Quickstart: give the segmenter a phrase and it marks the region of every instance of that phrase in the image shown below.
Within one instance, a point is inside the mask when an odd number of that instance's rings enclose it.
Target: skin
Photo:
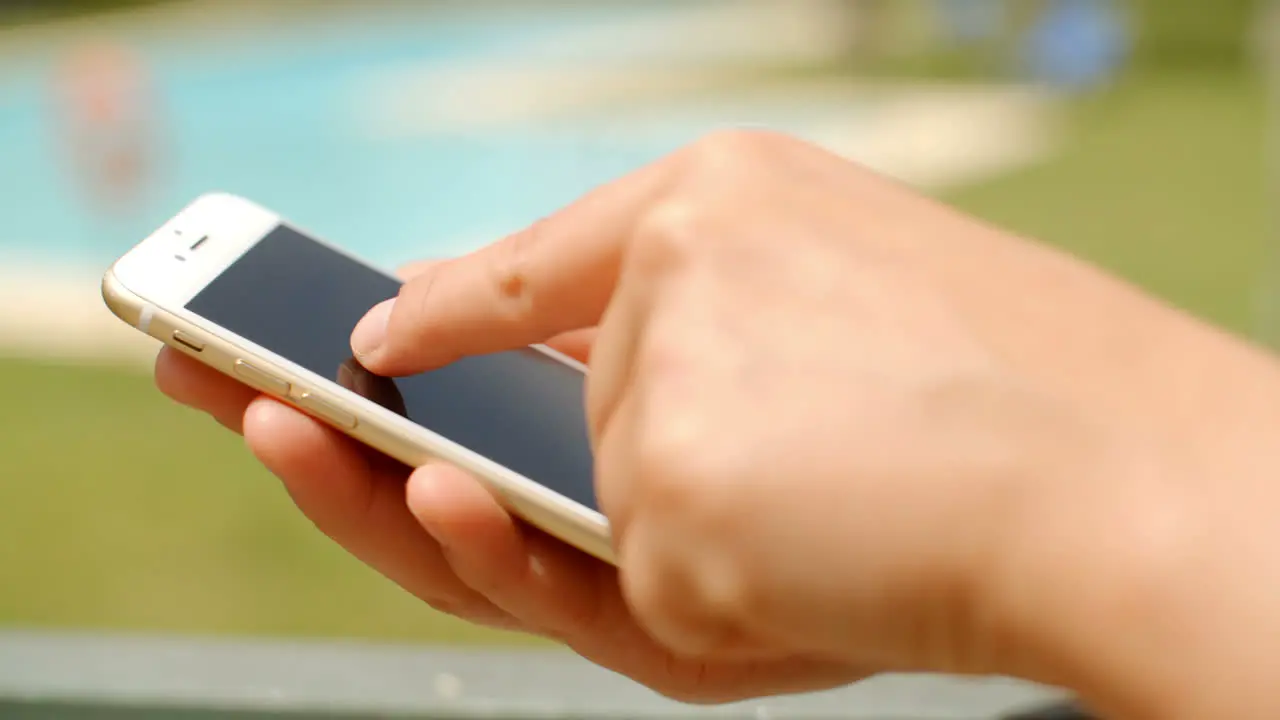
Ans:
[[[1271,358],[1065,255],[970,219],[822,150],[782,135],[736,131],[716,134],[607,186],[526,230],[463,258],[412,268],[399,298],[374,308],[352,335],[353,354],[374,373],[392,376],[426,371],[462,356],[545,341],[589,363],[587,411],[601,502],[613,528],[621,568],[612,569],[514,522],[477,482],[450,466],[400,469],[296,412],[168,350],[157,361],[157,382],[166,393],[244,433],[250,447],[322,532],[432,606],[470,620],[554,637],[591,660],[680,700],[713,702],[836,686],[885,670],[997,673],[1070,687],[1107,716],[1130,718],[1277,717],[1280,706],[1268,644],[1280,599],[1274,441],[1280,422],[1280,377]]]

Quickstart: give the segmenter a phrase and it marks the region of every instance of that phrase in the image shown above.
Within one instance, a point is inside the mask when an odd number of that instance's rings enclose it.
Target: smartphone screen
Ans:
[[[356,324],[372,306],[397,294],[402,283],[315,241],[287,225],[281,223],[187,303],[187,309],[323,377],[329,378],[456,444],[485,457],[592,510],[598,510],[593,483],[593,462],[586,428],[583,373],[531,348],[469,357],[428,373],[393,379],[374,376],[353,360],[349,338]]]

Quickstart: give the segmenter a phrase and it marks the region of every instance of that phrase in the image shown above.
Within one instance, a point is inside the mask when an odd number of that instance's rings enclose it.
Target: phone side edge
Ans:
[[[104,273],[101,283],[101,296],[106,306],[116,318],[139,330],[141,321],[147,303],[140,297],[124,286],[116,273],[114,265]]]

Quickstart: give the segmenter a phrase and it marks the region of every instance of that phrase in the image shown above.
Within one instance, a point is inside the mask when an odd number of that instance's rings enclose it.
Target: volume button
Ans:
[[[281,379],[242,360],[237,359],[234,364],[234,371],[237,376],[253,387],[282,397],[288,396],[291,387],[290,383]]]
[[[204,343],[197,340],[179,330],[174,330],[172,334],[172,339],[177,343],[193,351],[198,353],[203,351],[205,347]]]

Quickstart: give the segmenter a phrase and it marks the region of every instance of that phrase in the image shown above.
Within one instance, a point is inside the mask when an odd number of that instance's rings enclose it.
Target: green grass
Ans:
[[[204,416],[169,404],[141,373],[0,360],[0,391],[5,410],[0,441],[4,470],[0,486],[0,624],[202,633],[357,636],[407,640],[474,641],[511,640],[507,636],[482,632],[435,613],[345,555],[302,518],[276,480],[253,464],[240,440]]]
[[[1254,294],[1268,230],[1264,145],[1266,101],[1260,81],[1239,73],[1210,73],[1198,75],[1152,75],[1134,79],[1109,94],[1083,101],[1071,112],[1069,140],[1059,154],[1048,162],[978,187],[968,188],[949,197],[960,206],[994,222],[1059,245],[1091,259],[1183,307],[1238,332],[1252,331]]]
[[[480,632],[437,615],[343,554],[299,516],[275,480],[254,465],[238,440],[198,414],[173,407],[138,373],[4,361],[0,363],[0,394],[5,408],[0,430],[0,624],[202,633],[342,636],[458,642],[511,641],[509,636]],[[1251,292],[1264,235],[1263,94],[1252,80],[1234,75],[1137,78],[1113,93],[1081,102],[1071,113],[1069,138],[1059,155],[1041,165],[949,198],[983,217],[1074,250],[1219,323],[1240,331],[1249,328]]]

